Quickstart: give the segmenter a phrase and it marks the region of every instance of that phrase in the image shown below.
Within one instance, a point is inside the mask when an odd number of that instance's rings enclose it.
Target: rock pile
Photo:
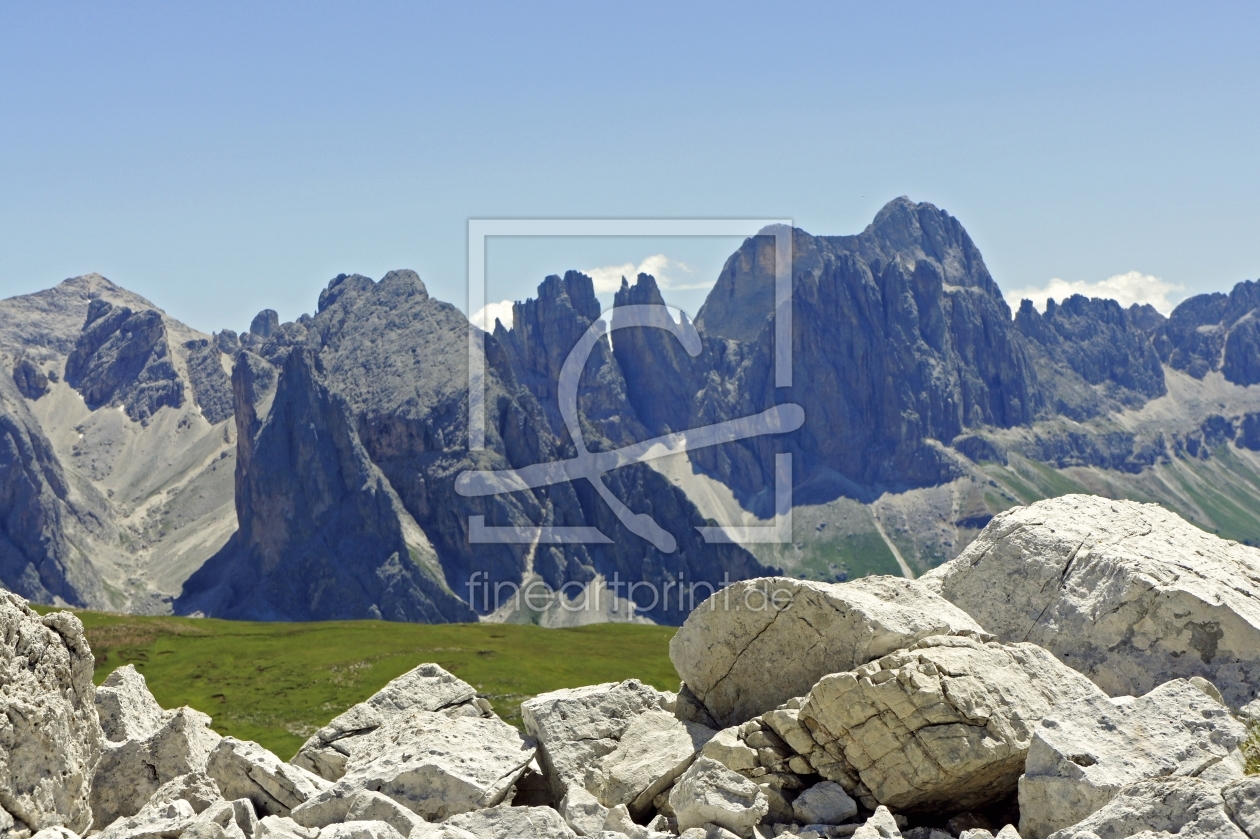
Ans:
[[[473,687],[434,664],[422,664],[322,727],[287,763],[257,744],[217,735],[197,710],[162,710],[135,669],[122,667],[93,691],[92,661],[78,621],[66,613],[41,618],[10,594],[1,596],[0,827],[16,839],[76,839],[98,831],[102,839],[818,839],[1157,839],[1260,839],[1260,776],[1248,776],[1243,752],[1260,706],[1256,699],[1260,552],[1186,528],[1154,507],[1070,495],[998,516],[969,550],[921,583],[885,577],[831,585],[770,577],[736,584],[698,607],[671,642],[671,656],[684,682],[675,694],[633,680],[554,691],[522,703],[524,734],[498,718]]]

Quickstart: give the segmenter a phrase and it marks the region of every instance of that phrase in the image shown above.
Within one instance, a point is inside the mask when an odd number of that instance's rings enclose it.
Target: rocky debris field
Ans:
[[[741,582],[715,593],[688,617],[669,649],[683,684],[674,694],[632,680],[543,693],[522,704],[523,732],[504,722],[473,687],[434,664],[421,664],[316,731],[288,763],[257,744],[216,734],[207,715],[190,708],[162,709],[130,664],[93,688],[91,655],[78,619],[66,612],[40,617],[11,592],[0,595],[0,833],[17,839],[520,839],[581,836],[596,839],[824,839],[1117,839],[1260,837],[1260,776],[1248,775],[1260,709],[1260,551],[1204,534],[1154,505],[1075,495],[1003,512],[961,556],[919,581],[877,577],[831,584],[771,577]]]

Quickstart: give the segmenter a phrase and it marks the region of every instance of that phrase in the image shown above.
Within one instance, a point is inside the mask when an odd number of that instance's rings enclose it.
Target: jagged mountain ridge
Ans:
[[[741,578],[778,566],[793,574],[830,578],[876,572],[916,574],[958,553],[997,510],[1074,489],[1162,502],[1204,526],[1238,538],[1260,537],[1253,510],[1260,497],[1260,388],[1252,385],[1255,282],[1184,302],[1167,321],[1153,309],[1073,296],[1038,312],[1026,303],[1014,315],[960,222],[938,208],[901,199],[889,203],[863,233],[824,238],[793,230],[795,386],[777,390],[772,374],[773,235],[751,237],[728,261],[696,321],[703,349],[694,359],[661,330],[627,329],[595,347],[578,392],[583,435],[592,449],[609,448],[794,401],[805,406],[806,425],[792,434],[729,444],[617,470],[607,476],[610,489],[636,512],[648,512],[681,540],[678,552],[664,555],[624,529],[585,481],[491,498],[463,498],[454,492],[454,476],[468,468],[513,468],[573,455],[557,410],[555,381],[569,347],[601,315],[590,278],[576,272],[543,280],[536,298],[516,304],[512,323],[487,336],[487,449],[466,450],[466,317],[430,296],[414,272],[397,271],[379,280],[341,274],[321,293],[317,312],[288,324],[264,310],[244,333],[197,334],[100,277],[77,278],[45,293],[0,302],[0,349],[13,359],[0,399],[11,454],[0,462],[22,490],[5,497],[0,579],[41,599],[112,608],[274,619],[381,617],[399,620],[467,620],[494,610],[468,583],[512,584],[538,580],[570,592],[633,579],[666,584]],[[715,522],[765,524],[772,503],[774,454],[794,454],[795,543],[743,547],[704,545],[694,527]],[[594,525],[614,537],[611,545],[473,545],[467,532],[472,514],[498,526]],[[662,302],[654,279],[643,274],[617,292],[616,304]],[[642,601],[653,620],[675,622],[686,610]],[[511,619],[553,620],[554,609]]]

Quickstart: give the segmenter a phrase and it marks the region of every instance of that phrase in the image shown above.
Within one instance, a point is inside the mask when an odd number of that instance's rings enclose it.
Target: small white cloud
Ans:
[[[470,319],[473,324],[484,330],[492,332],[494,328],[494,322],[496,318],[500,320],[505,328],[511,329],[513,325],[513,300],[504,300],[499,302],[487,304]]]
[[[1044,312],[1048,299],[1055,299],[1058,303],[1076,293],[1086,296],[1114,299],[1124,307],[1136,304],[1149,304],[1163,314],[1168,315],[1176,304],[1170,297],[1179,298],[1184,295],[1185,287],[1167,282],[1153,276],[1131,271],[1096,282],[1070,281],[1054,278],[1045,287],[1014,290],[1005,296],[1015,307],[1021,299],[1030,299],[1039,310]]]
[[[663,254],[656,254],[646,258],[636,266],[630,262],[619,265],[613,265],[587,269],[582,272],[592,277],[595,293],[600,294],[614,293],[619,289],[623,277],[633,282],[639,273],[650,274],[655,278],[660,289],[677,291],[710,288],[714,282],[696,283],[689,283],[679,274],[693,274],[694,270],[685,263],[670,258]]]

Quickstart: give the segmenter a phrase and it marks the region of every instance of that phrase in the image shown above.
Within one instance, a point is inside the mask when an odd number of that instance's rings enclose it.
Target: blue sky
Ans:
[[[313,308],[319,289],[336,273],[416,268],[436,296],[463,304],[468,217],[787,217],[814,234],[856,233],[888,199],[904,194],[938,204],[963,220],[1004,290],[1097,282],[1129,273],[1167,283],[1167,300],[1260,276],[1260,74],[1256,67],[1260,4],[1060,3],[593,4],[187,3],[102,2],[0,5],[0,296],[34,291],[76,274],[97,270],[200,329],[244,328],[255,311],[272,306],[287,320]],[[711,281],[729,246],[663,252],[657,243],[614,243],[600,253],[557,241],[552,256],[541,245],[496,276],[505,296],[523,296],[547,270],[638,264],[661,253]]]

